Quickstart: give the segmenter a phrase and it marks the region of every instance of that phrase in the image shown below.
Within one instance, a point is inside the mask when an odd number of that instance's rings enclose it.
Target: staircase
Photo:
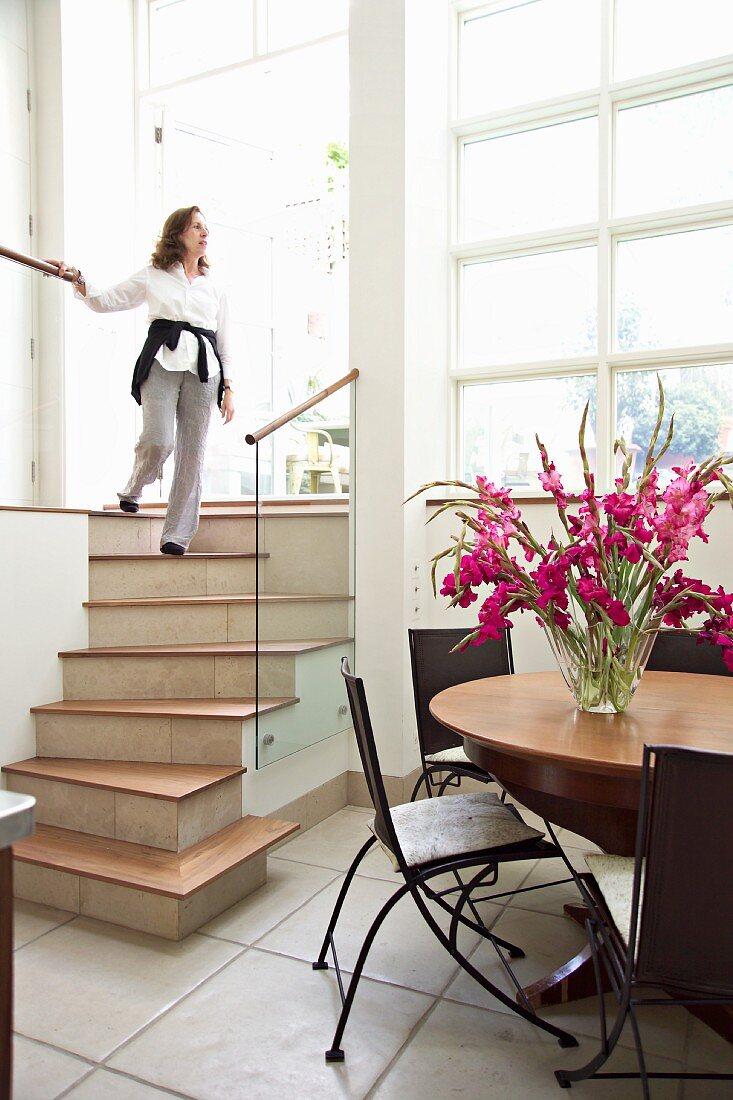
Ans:
[[[130,516],[113,510],[90,515],[89,648],[62,652],[64,699],[35,707],[37,757],[5,766],[8,789],[32,794],[37,800],[35,834],[14,846],[16,896],[178,940],[265,883],[267,850],[297,830],[298,824],[242,814],[243,736],[253,736],[254,715],[297,706],[297,665],[315,651],[333,648],[336,662],[349,635],[347,516],[344,504],[273,504],[259,520],[251,506],[204,506],[199,531],[186,557],[163,556],[157,551],[163,519],[160,505]],[[255,619],[258,596],[260,604],[260,671],[257,685]],[[256,594],[256,523],[260,523],[260,594]]]

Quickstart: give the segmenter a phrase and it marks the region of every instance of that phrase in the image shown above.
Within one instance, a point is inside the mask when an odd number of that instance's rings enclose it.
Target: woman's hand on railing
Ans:
[[[72,265],[67,265],[64,261],[60,260],[46,258],[46,262],[52,264],[58,268],[58,274],[59,278],[63,278],[68,271],[72,276],[71,284],[84,298],[86,295],[86,286],[84,277],[78,268]]]

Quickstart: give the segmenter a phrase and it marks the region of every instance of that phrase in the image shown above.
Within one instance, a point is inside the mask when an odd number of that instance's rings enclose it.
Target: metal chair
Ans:
[[[475,892],[495,883],[500,863],[560,857],[572,871],[553,834],[551,842],[542,839],[543,834],[527,826],[514,808],[501,803],[495,793],[481,792],[410,803],[389,810],[362,680],[351,675],[346,657],[341,664],[362,764],[375,811],[370,836],[352,862],[338,896],[317,960],[313,964],[314,969],[329,969],[326,957],[330,946],[342,1001],[342,1009],[331,1047],[326,1052],[326,1061],[343,1061],[342,1038],[367,956],[382,923],[400,899],[409,894],[439,943],[477,981],[508,1008],[556,1038],[561,1046],[577,1046],[575,1037],[535,1015],[504,953],[513,958],[524,957],[522,949],[490,933],[477,910]],[[382,846],[403,881],[377,915],[365,936],[348,988],[345,992],[333,935],[352,880],[363,859],[376,842]],[[517,1004],[474,967],[460,950],[456,939],[462,926],[477,932],[493,945],[523,1004]],[[444,932],[426,902],[433,901],[451,916],[449,931]],[[453,885],[432,889],[431,879],[449,873]]]
[[[647,670],[705,674],[710,675],[731,675],[722,658],[722,652],[719,647],[706,643],[699,643],[695,635],[680,629],[665,629],[658,632],[657,636],[646,666]]]
[[[478,647],[470,646],[462,652],[451,652],[466,635],[465,629],[408,629],[419,747],[422,765],[422,772],[412,792],[411,801],[415,800],[424,782],[428,798],[432,797],[434,789],[441,796],[447,786],[460,786],[461,775],[484,782],[497,782],[493,776],[469,760],[463,748],[463,739],[438,722],[430,713],[429,702],[438,692],[455,685],[486,677],[512,674],[514,670],[510,635],[507,629],[498,640],[490,640]],[[507,796],[502,791],[502,801]]]
[[[733,1074],[649,1072],[646,1067],[635,1009],[640,1006],[692,1005],[697,1006],[733,1005],[733,938],[729,932],[733,907],[733,878],[730,874],[730,838],[733,831],[733,755],[671,746],[645,746],[635,858],[599,854],[585,857],[592,874],[579,876],[591,915],[587,923],[599,990],[603,962],[618,1002],[618,1014],[609,1035],[601,997],[601,1050],[582,1069],[555,1071],[561,1088],[588,1078],[641,1078],[644,1100],[648,1100],[650,1078],[733,1080]],[[631,1022],[639,1067],[639,1073],[598,1073],[615,1047],[627,1019]],[[666,991],[667,997],[644,998],[644,990]]]

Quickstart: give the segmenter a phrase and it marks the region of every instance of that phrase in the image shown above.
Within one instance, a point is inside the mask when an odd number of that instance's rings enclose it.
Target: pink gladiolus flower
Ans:
[[[444,579],[440,594],[465,609],[478,600],[477,592],[484,584],[490,591],[478,608],[478,622],[465,643],[479,645],[510,627],[513,612],[533,611],[538,623],[558,637],[567,631],[572,637],[570,647],[582,662],[588,646],[586,624],[594,623],[602,652],[625,657],[604,667],[605,684],[594,684],[594,691],[608,691],[612,706],[626,705],[633,689],[625,655],[643,633],[656,630],[661,623],[679,628],[694,616],[701,616],[700,640],[719,646],[728,668],[733,672],[733,594],[686,576],[679,567],[672,573],[673,562],[686,560],[692,538],[707,540],[703,524],[713,505],[709,485],[716,481],[727,494],[730,483],[722,470],[708,462],[674,467],[674,480],[661,491],[658,470],[645,471],[634,492],[623,478],[616,479],[614,490],[602,497],[596,496],[594,474],[584,470],[585,487],[572,514],[567,513],[568,500],[560,474],[540,442],[541,472],[537,475],[544,490],[553,496],[561,520],[543,546],[532,537],[509,490],[481,476],[476,479],[477,500],[461,501],[461,530],[451,554],[455,567]],[[589,654],[584,676],[595,676]],[[643,470],[647,470],[651,457],[648,453]]]
[[[620,525],[626,527],[635,513],[637,506],[637,497],[621,492],[616,493],[607,495],[603,500],[603,507],[606,514],[610,516]]]
[[[625,626],[629,624],[631,620],[628,612],[621,601],[617,599],[611,599],[604,605],[604,610],[614,624],[618,626]]]

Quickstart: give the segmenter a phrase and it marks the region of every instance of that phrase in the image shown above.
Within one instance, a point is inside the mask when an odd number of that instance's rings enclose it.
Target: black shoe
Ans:
[[[181,556],[185,554],[185,548],[178,544],[171,542],[166,542],[161,547],[161,553],[176,556]]]
[[[133,501],[122,499],[120,499],[119,506],[122,511],[128,513],[137,513],[139,510],[139,504]]]

